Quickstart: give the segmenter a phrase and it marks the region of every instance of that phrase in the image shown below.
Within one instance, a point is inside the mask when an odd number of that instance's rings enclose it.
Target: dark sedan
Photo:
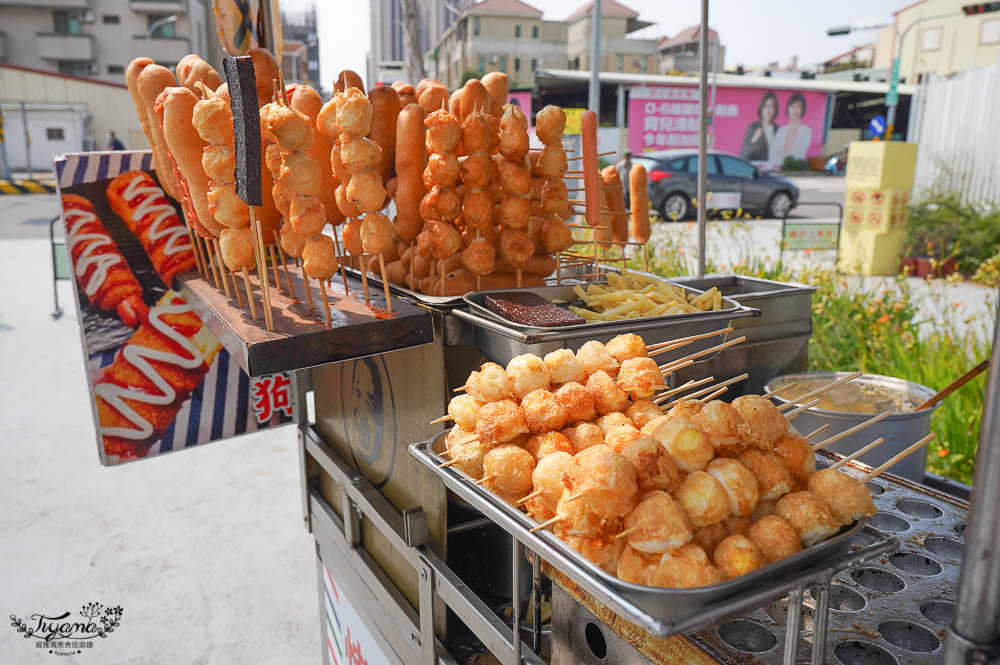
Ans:
[[[738,210],[779,218],[796,206],[799,194],[798,188],[786,178],[762,171],[744,159],[718,151],[709,151],[707,166],[709,198],[709,210]],[[633,161],[646,167],[648,174],[648,188],[651,205],[666,220],[682,219],[694,214],[693,202],[697,197],[698,153],[690,150],[668,150],[632,156]]]

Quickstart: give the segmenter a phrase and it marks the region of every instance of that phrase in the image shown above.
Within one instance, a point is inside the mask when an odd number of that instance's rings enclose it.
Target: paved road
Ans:
[[[22,195],[0,195],[0,239],[47,238],[49,233],[48,224],[52,217],[58,214],[58,197],[54,194],[26,194]]]
[[[817,202],[818,203],[842,203],[844,198],[845,182],[843,177],[826,176],[789,177],[789,179],[800,189],[800,204]],[[827,205],[799,205],[789,217],[798,218],[832,218],[837,216],[838,212],[836,207]]]

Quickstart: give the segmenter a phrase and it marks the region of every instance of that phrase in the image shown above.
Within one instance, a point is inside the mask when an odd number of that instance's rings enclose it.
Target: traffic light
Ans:
[[[987,2],[961,6],[962,12],[968,16],[1000,11],[1000,2]]]

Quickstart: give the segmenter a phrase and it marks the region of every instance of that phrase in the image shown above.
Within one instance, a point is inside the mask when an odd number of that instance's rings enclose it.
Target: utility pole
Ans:
[[[699,139],[697,185],[697,212],[698,249],[697,276],[702,278],[705,274],[706,260],[706,228],[708,204],[707,199],[707,120],[708,88],[707,84],[708,66],[709,31],[708,22],[708,0],[701,0],[701,18],[699,48],[700,63],[699,78]]]
[[[601,0],[594,0],[591,21],[592,42],[591,59],[591,77],[589,91],[588,108],[594,111],[597,116],[599,123],[600,115],[600,43],[601,21]]]
[[[417,0],[403,0],[404,46],[407,77],[409,81],[418,81],[426,77],[420,46],[420,20]]]

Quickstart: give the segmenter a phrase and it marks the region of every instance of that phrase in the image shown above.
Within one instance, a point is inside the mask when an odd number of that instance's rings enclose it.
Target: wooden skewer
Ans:
[[[280,282],[278,266],[278,261],[274,249],[274,245],[268,243],[265,248],[267,253],[264,260],[266,261],[268,256],[269,256],[276,288],[279,294],[283,292],[283,287],[280,286]]]
[[[708,403],[728,390],[728,386],[723,386],[714,392],[698,400],[702,403]]]
[[[551,525],[564,519],[564,515],[556,515],[556,516],[530,529],[529,528],[529,533],[533,533],[539,530],[541,530]]]
[[[189,239],[196,263],[196,268],[200,274],[204,275],[204,273],[201,258],[199,254],[195,238],[195,234],[188,222],[186,217],[184,217],[185,225],[187,228]]]
[[[486,483],[486,482],[490,482],[496,477],[494,476],[484,476],[484,477],[474,482],[473,484],[478,485],[482,485]]]
[[[617,540],[626,537],[632,533],[636,532],[642,528],[641,523],[624,530],[614,536],[613,539]]]
[[[617,151],[609,151],[607,152],[599,153],[598,152],[596,156],[600,157],[605,156],[616,154]],[[581,156],[567,158],[567,162],[577,160],[584,158]]]
[[[732,326],[727,328],[707,333],[685,337],[654,344],[647,346],[647,355],[651,356],[655,355],[648,352],[653,351],[663,352],[663,350],[672,350],[696,341],[714,336],[728,333],[733,331]]]
[[[239,307],[243,308],[243,299],[239,287],[235,271],[229,270],[229,276],[232,280],[233,286],[233,291],[237,301]]]
[[[219,249],[218,242],[215,241],[217,255],[219,258],[219,270],[221,275],[224,292],[227,298],[233,297],[230,291],[228,272],[228,267],[221,258],[221,252]]]
[[[275,246],[283,268],[290,298],[293,300],[297,299],[291,283],[286,258],[279,240],[278,242],[276,239]]]
[[[303,279],[306,296],[307,305],[310,312],[314,312],[314,308],[313,301],[311,291],[311,286],[309,282],[309,277],[305,271],[303,266],[301,269],[302,280]]]
[[[583,229],[590,230],[595,228],[599,230],[608,230],[610,227],[602,226],[592,227],[586,224],[567,224],[568,227],[573,228]]]
[[[204,238],[196,234],[194,236],[195,240],[196,254],[200,257],[201,263],[201,273],[207,280],[210,269],[206,257],[207,253],[204,247]]]
[[[859,480],[860,483],[866,483],[878,476],[895,464],[936,438],[936,434],[930,433],[905,449]]]
[[[435,424],[448,421],[452,419],[452,416],[447,414],[433,420],[429,421],[429,424]]]
[[[666,376],[679,370],[694,364],[694,359],[683,359],[683,362],[679,362],[677,365],[665,370],[661,370],[661,375]]]
[[[880,437],[831,466],[830,469],[835,470],[873,449],[885,441],[885,438]]]
[[[384,261],[383,256],[381,253],[377,255],[380,268],[381,278],[383,285],[387,309],[388,314],[392,314],[392,305],[389,288],[389,282],[387,277],[385,264]]]
[[[458,388],[454,389],[453,388],[453,392],[458,392],[465,391],[467,387],[467,386],[464,385]]]
[[[848,375],[807,393],[799,396],[776,408],[780,411],[790,408],[796,404],[802,403],[805,400],[810,399],[841,385],[853,380],[863,375],[863,372],[859,371]]]
[[[808,440],[822,432],[826,430],[830,427],[830,423],[828,423],[821,426],[809,434],[804,437],[807,441]]]
[[[813,445],[813,450],[817,451],[831,444],[841,440],[878,422],[892,414],[892,411],[886,411],[857,425],[831,437],[823,441]]]
[[[726,387],[732,384],[746,379],[749,375],[745,373],[743,374],[732,378],[714,385],[709,386],[698,391],[680,397],[671,404],[672,404],[683,399],[686,400],[695,399],[724,387]],[[706,399],[705,402],[710,401]]]
[[[690,360],[692,361],[703,356],[722,350],[743,342],[747,339],[745,335],[734,339],[689,355],[667,364],[660,366],[661,373],[673,371],[679,368],[683,362]]]
[[[958,389],[965,385],[988,367],[990,359],[986,359],[953,382],[943,390],[938,393],[924,403],[917,407],[914,411],[918,411],[930,408]]]
[[[346,276],[346,271],[344,267],[344,262],[346,254],[342,248],[338,235],[336,226],[333,230],[333,237],[335,249],[339,265],[339,271],[342,277],[345,291],[345,295],[349,295],[349,291],[348,282]]]
[[[516,501],[515,505],[521,505],[529,500],[542,494],[543,490],[539,489],[534,491],[522,498]]]
[[[522,288],[523,282],[523,275],[522,271],[519,267],[515,272],[516,278],[516,288]],[[443,296],[443,291],[442,294]]]
[[[796,386],[797,386],[798,382],[791,382],[780,388],[763,395],[762,398],[768,399],[779,395],[787,391]]]
[[[359,268],[361,273],[363,289],[363,293],[366,305],[370,307],[370,296],[367,277],[367,271],[364,262],[364,253],[360,254]]]
[[[266,329],[269,331],[273,331],[273,321],[269,293],[269,281],[267,271],[266,255],[264,249],[261,226],[254,212],[254,207],[250,205],[250,220],[254,243],[254,251],[257,263],[257,269]]]
[[[209,263],[211,268],[214,284],[216,289],[220,288],[219,276],[214,258],[219,256],[213,249],[214,248],[213,243],[215,240],[214,238],[211,240],[206,242],[206,246],[209,251]]]
[[[797,407],[797,408],[783,415],[788,422],[792,420],[804,411],[820,403],[820,399],[814,399]]]
[[[461,460],[457,459],[453,459],[448,461],[447,461],[438,465],[437,464],[437,468],[442,468],[450,466],[455,464],[459,462]]]
[[[248,270],[246,265],[243,265],[242,272],[248,300],[252,319],[256,319],[256,311],[251,288],[248,276]]]
[[[324,279],[318,279],[319,283],[322,301],[324,307],[326,318],[326,328],[330,329],[332,325],[332,319],[330,307],[326,290],[326,284]]]
[[[654,403],[658,404],[664,401],[673,395],[705,384],[714,380],[713,375],[699,380],[690,380],[681,386],[668,390],[656,396],[651,399]]]

